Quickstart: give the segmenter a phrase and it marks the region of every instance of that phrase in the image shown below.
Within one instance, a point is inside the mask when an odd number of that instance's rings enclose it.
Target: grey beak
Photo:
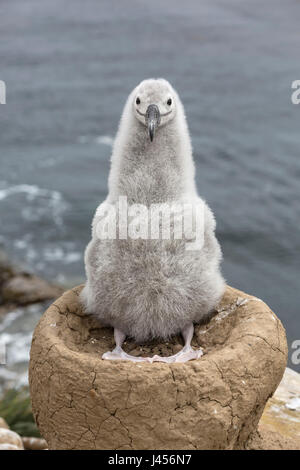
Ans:
[[[152,105],[149,105],[146,112],[145,117],[146,124],[148,128],[149,136],[152,143],[154,136],[156,128],[159,126],[160,122],[160,112],[158,106],[154,104],[150,104]]]

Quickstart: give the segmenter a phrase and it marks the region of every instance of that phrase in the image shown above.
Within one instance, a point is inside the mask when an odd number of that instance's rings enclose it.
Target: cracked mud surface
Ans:
[[[101,360],[101,355],[114,347],[113,330],[109,328],[102,328],[93,317],[84,315],[78,298],[82,285],[67,292],[50,307],[40,321],[35,331],[31,350],[30,381],[33,409],[40,430],[52,449],[220,449],[245,448],[250,435],[254,432],[269,397],[273,394],[281,379],[286,365],[287,347],[284,329],[276,316],[262,301],[228,286],[220,304],[207,325],[196,325],[193,346],[202,346],[205,354],[201,359],[182,364],[114,362]],[[133,355],[172,355],[182,347],[181,337],[173,337],[169,342],[154,341],[146,345],[138,345],[128,338],[124,350]]]

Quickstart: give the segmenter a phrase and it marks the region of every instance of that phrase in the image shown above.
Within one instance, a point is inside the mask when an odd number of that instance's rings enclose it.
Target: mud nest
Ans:
[[[287,348],[285,332],[279,320],[264,302],[228,286],[220,304],[207,325],[196,325],[192,345],[204,348],[204,355],[201,359],[184,363],[135,363],[124,361],[103,361],[100,355],[114,347],[113,329],[103,327],[91,316],[86,316],[80,305],[79,296],[82,285],[67,292],[49,307],[41,319],[34,333],[31,352],[30,369],[30,383],[33,411],[40,430],[51,449],[244,449],[254,433],[267,401],[277,388],[285,369],[287,358]],[[182,347],[181,337],[177,336],[166,342],[154,341],[145,345],[138,345],[127,339],[124,349],[132,355],[172,355]]]

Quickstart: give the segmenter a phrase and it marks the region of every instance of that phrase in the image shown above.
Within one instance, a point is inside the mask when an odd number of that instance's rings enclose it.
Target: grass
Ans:
[[[0,417],[4,418],[11,430],[16,431],[20,436],[36,437],[40,437],[40,434],[34,420],[28,388],[24,388],[18,389],[11,389],[6,391],[0,399]]]

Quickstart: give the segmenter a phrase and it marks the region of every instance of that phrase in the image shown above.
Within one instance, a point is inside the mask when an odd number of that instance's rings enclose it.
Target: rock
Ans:
[[[112,329],[101,327],[93,317],[84,315],[79,300],[80,286],[67,292],[52,304],[41,319],[34,333],[31,352],[30,369],[30,383],[33,411],[40,431],[52,449],[245,449],[253,437],[267,401],[277,388],[285,369],[287,358],[287,348],[285,332],[278,318],[261,300],[228,287],[219,307],[207,325],[196,325],[193,345],[203,346],[205,354],[201,359],[182,364],[146,363],[135,363],[124,361],[102,361],[101,354],[114,346]],[[141,346],[130,340],[126,340],[125,351],[136,354],[172,354],[181,342],[181,337],[175,337],[166,343],[157,341]]]
[[[0,450],[12,450],[16,451],[15,450],[19,451],[20,450],[24,450],[14,445],[10,444],[0,444]]]
[[[273,397],[268,401],[260,422],[260,429],[264,431],[264,433],[271,431],[281,438],[281,443],[278,443],[286,449],[300,449],[300,374],[288,368],[285,371],[285,372],[282,380]]]
[[[7,257],[5,253],[0,249],[0,286],[9,279],[14,276],[15,272],[14,268],[12,266],[9,262]]]
[[[260,422],[258,428],[257,432],[253,433],[246,445],[246,450],[300,450],[300,442],[297,438],[285,436],[278,432],[271,426],[266,425]]]
[[[23,305],[57,298],[64,291],[59,287],[55,286],[42,279],[41,279],[36,276],[24,273],[11,278],[2,285],[2,298],[5,303],[23,304]]]
[[[61,295],[63,291],[61,287],[53,285],[46,281],[11,264],[4,253],[0,248],[0,315],[4,314],[20,305],[24,305],[48,300],[55,299]]]
[[[31,450],[43,450],[48,447],[46,442],[44,439],[33,437],[21,437],[16,433],[11,431],[8,433],[1,433],[1,429],[9,430],[9,426],[4,419],[0,417],[0,450],[24,450],[22,449]]]
[[[8,429],[9,429],[9,427],[5,420],[1,417],[0,418],[0,430],[1,428]]]
[[[47,445],[46,441],[44,439],[33,437],[23,437],[22,439],[25,450],[46,450],[48,446]]]
[[[0,428],[0,445],[11,445],[19,449],[19,450],[23,450],[24,449],[21,437],[16,433],[8,429]]]

